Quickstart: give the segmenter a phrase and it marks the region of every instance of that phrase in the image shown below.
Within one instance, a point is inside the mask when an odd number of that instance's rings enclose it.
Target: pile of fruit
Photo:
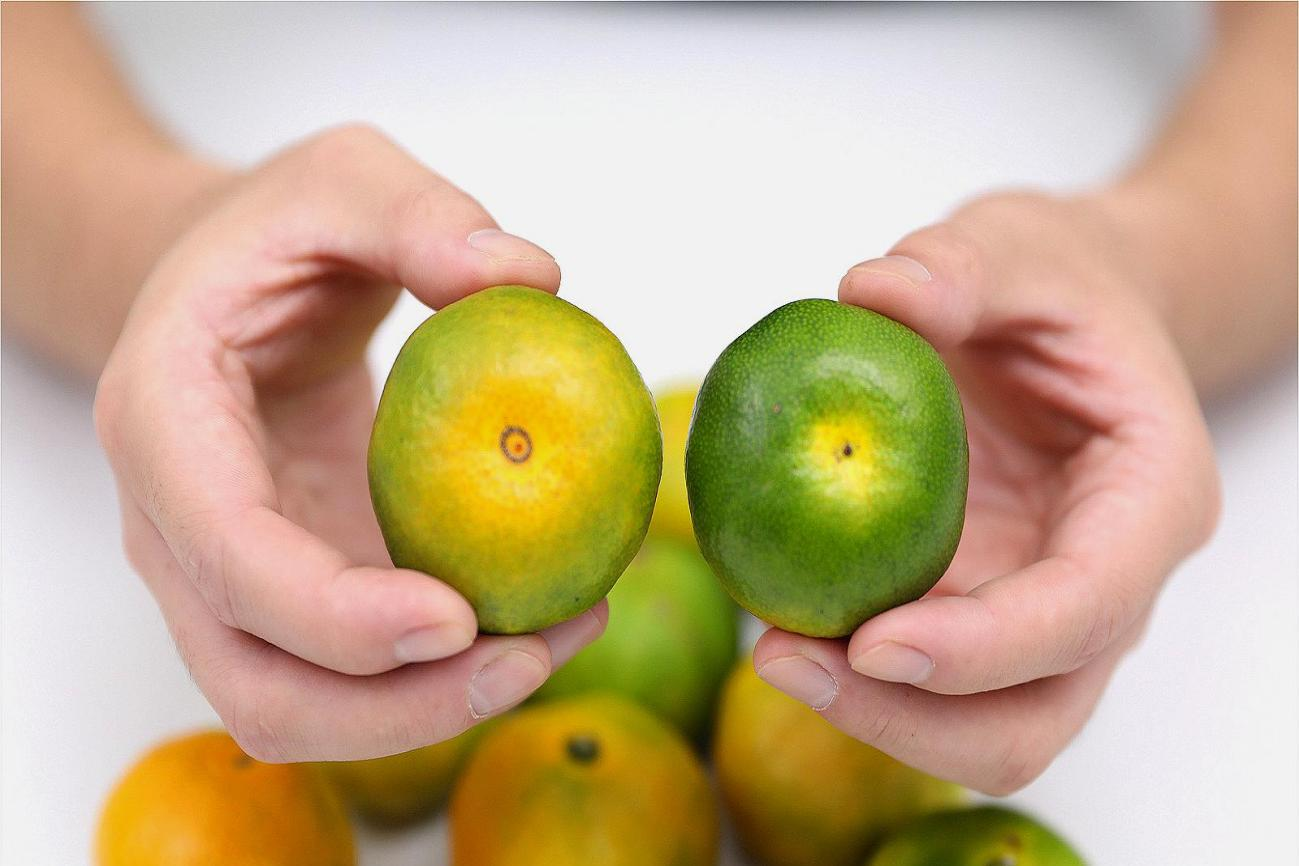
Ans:
[[[740,650],[740,604],[769,623],[806,634],[841,637],[874,613],[923,595],[946,569],[960,535],[967,471],[959,398],[937,355],[915,333],[872,313],[826,301],[799,301],[774,312],[727,348],[700,388],[672,388],[652,400],[619,342],[592,317],[549,295],[517,286],[481,291],[430,318],[408,341],[384,390],[371,445],[370,477],[377,515],[395,564],[434,573],[471,600],[487,633],[534,631],[578,613],[608,594],[611,615],[606,633],[551,677],[524,705],[448,741],[373,761],[270,766],[247,757],[223,731],[202,732],[166,742],[142,758],[109,795],[96,840],[98,866],[349,866],[357,861],[348,813],[377,826],[407,827],[448,809],[451,863],[461,866],[700,866],[715,863],[724,821],[754,862],[771,866],[1080,866],[1082,860],[1057,835],[1030,817],[998,807],[970,807],[963,789],[919,772],[838,731],[813,710],[761,682]]]

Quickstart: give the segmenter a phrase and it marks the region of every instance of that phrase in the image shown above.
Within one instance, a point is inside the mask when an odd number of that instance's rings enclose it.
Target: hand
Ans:
[[[193,677],[244,750],[261,760],[357,759],[389,754],[451,737],[477,721],[518,703],[604,627],[605,605],[537,635],[477,638],[474,612],[461,596],[428,575],[391,567],[369,502],[365,457],[375,398],[363,355],[371,334],[404,286],[434,308],[491,285],[519,282],[554,292],[560,281],[559,267],[543,249],[501,231],[477,202],[367,127],[348,127],[324,133],[224,186],[200,220],[161,258],[141,291],[101,380],[96,402],[96,425],[119,482],[126,551],[156,598]]]
[[[896,318],[921,333],[942,353],[961,390],[968,427],[971,475],[965,531],[951,568],[927,597],[881,614],[862,625],[847,642],[812,639],[771,630],[757,644],[753,661],[762,678],[814,707],[837,728],[923,770],[998,796],[1017,790],[1038,775],[1086,721],[1120,658],[1138,639],[1156,595],[1173,567],[1206,540],[1217,518],[1219,491],[1209,436],[1182,362],[1147,294],[1150,288],[1098,203],[1010,194],[978,201],[941,223],[909,235],[885,257],[854,266],[840,282],[840,299]]]

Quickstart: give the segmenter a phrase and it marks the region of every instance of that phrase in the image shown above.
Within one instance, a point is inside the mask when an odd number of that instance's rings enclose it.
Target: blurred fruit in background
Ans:
[[[145,755],[132,767],[110,795],[100,820],[96,841],[97,866],[231,866],[236,863],[263,866],[353,866],[356,862],[351,828],[338,798],[313,766],[301,764],[266,764],[248,757],[224,731],[206,731],[166,741]]]
[[[772,866],[858,866],[882,836],[917,816],[963,803],[965,793],[960,787],[919,772],[838,731],[813,710],[759,680],[747,658],[736,665],[722,692],[713,749],[719,787],[743,848],[758,862]]]
[[[490,723],[483,723],[449,740],[396,755],[368,760],[343,762],[323,762],[317,765],[349,808],[372,825],[394,828],[414,823],[434,813],[446,802],[456,775]]]
[[[670,725],[628,700],[605,692],[527,707],[507,717],[483,737],[456,784],[450,808],[452,863],[456,866],[596,866],[703,866],[716,862],[718,821],[714,798],[703,769],[684,739]]]
[[[708,733],[719,688],[737,656],[738,609],[693,546],[662,538],[650,537],[609,595],[609,622],[604,634],[559,670],[535,693],[536,702],[606,689],[631,698],[675,725],[687,736],[700,743]]]
[[[918,819],[890,837],[868,862],[868,866],[1085,866],[1083,859],[1058,835],[1030,816],[1002,807],[987,806],[978,808],[938,813]]]
[[[691,382],[666,387],[656,390],[655,398],[663,440],[662,475],[649,531],[662,537],[673,538],[692,547],[696,544],[689,509],[685,481],[684,459],[686,444],[698,383]]]

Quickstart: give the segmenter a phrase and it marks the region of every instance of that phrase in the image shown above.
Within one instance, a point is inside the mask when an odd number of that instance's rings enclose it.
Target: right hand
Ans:
[[[544,249],[501,231],[477,202],[368,127],[345,127],[320,134],[221,186],[203,213],[157,263],[137,299],[100,382],[95,409],[97,428],[118,480],[126,552],[157,600],[181,654],[199,686],[245,752],[266,761],[349,760],[391,754],[445,739],[522,701],[557,667],[603,631],[605,603],[540,635],[479,637],[473,609],[458,593],[426,574],[392,567],[369,503],[365,455],[375,401],[364,354],[370,336],[404,286],[435,309],[490,285],[520,283],[555,292],[560,268]]]

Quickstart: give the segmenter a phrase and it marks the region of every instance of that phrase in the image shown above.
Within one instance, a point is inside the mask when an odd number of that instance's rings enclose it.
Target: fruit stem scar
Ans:
[[[533,450],[532,441],[527,431],[520,427],[511,425],[505,427],[500,435],[499,444],[500,450],[507,459],[514,463],[522,463],[528,460]]]
[[[599,755],[599,744],[595,737],[589,735],[579,734],[569,738],[566,744],[566,749],[570,758],[579,763],[586,764],[595,761]]]

